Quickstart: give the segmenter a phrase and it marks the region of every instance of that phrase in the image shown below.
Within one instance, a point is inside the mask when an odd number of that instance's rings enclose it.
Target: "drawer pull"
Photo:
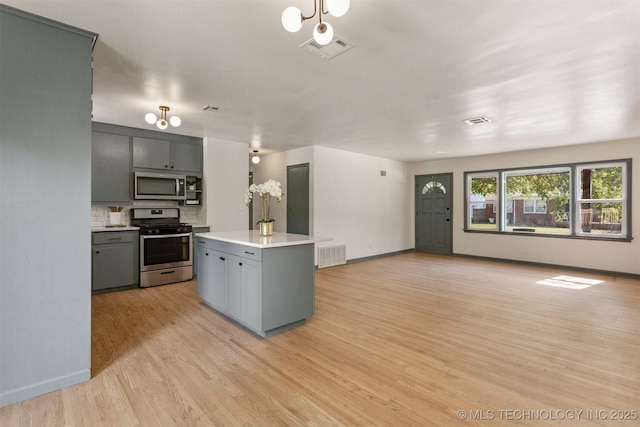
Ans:
[[[172,274],[175,273],[175,270],[171,271],[168,271],[159,273],[162,275],[168,274]]]
[[[220,257],[220,260],[225,261],[225,258],[224,257]]]
[[[107,240],[111,241],[122,240],[122,238],[120,237],[115,238],[114,236],[114,238],[110,238]]]
[[[239,262],[239,266],[242,266],[244,264],[241,262]]]
[[[243,253],[250,255],[255,255],[255,252],[252,252],[246,251]]]

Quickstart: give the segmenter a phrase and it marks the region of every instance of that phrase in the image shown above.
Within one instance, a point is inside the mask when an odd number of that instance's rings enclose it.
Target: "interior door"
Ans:
[[[294,165],[287,167],[287,194],[286,198],[287,206],[287,233],[309,235],[309,163]]]
[[[415,199],[416,215],[415,234],[416,241],[415,246],[417,251],[447,254],[452,254],[452,211],[451,207],[452,199],[452,173],[447,174],[427,175],[416,176]]]

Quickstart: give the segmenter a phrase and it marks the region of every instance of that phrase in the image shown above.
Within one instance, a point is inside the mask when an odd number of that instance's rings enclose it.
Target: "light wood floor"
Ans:
[[[638,418],[640,407],[640,280],[415,253],[406,254],[316,271],[316,314],[303,327],[266,339],[259,338],[203,305],[196,295],[196,281],[179,284],[99,295],[92,297],[93,324],[92,377],[91,381],[0,409],[0,426],[212,426],[303,426],[394,426],[635,425],[612,418]],[[536,283],[562,274],[605,281],[581,290]],[[575,285],[575,279],[555,284]]]

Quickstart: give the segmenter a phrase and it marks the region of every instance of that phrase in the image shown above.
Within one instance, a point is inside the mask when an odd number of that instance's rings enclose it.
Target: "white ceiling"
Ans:
[[[156,129],[144,121],[144,114],[166,104],[183,120],[182,126],[168,131],[247,143],[264,153],[317,145],[405,161],[425,160],[586,143],[640,136],[640,0],[352,0],[349,12],[341,18],[326,16],[338,36],[357,46],[329,61],[314,56],[297,47],[311,38],[316,19],[305,22],[300,33],[287,33],[281,26],[280,15],[287,6],[298,6],[306,15],[313,12],[313,0],[40,0],[1,0],[6,4],[100,34],[94,52],[94,120],[141,128]],[[490,117],[493,122],[472,127],[462,120],[482,115]],[[206,104],[224,108],[222,112],[201,111]]]

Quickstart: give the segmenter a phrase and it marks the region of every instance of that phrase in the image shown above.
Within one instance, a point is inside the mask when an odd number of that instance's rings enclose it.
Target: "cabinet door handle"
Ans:
[[[225,261],[225,258],[224,257],[220,257],[220,260]]]
[[[244,264],[241,262],[239,262],[239,266],[242,266]]]
[[[210,255],[208,254],[210,253],[205,253],[206,256]]]
[[[246,251],[243,253],[251,255],[255,255],[255,252],[252,252]]]
[[[97,254],[98,254],[101,252],[99,251],[94,252]]]

